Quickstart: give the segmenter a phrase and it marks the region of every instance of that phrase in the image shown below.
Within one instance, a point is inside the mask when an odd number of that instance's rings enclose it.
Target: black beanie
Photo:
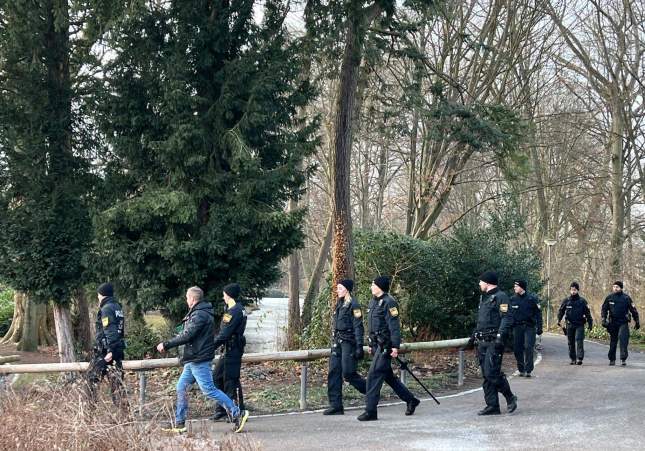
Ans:
[[[390,286],[390,278],[387,276],[378,276],[380,277],[376,277],[373,281],[374,284],[379,287],[382,291],[386,293],[389,292]]]
[[[525,291],[527,290],[527,281],[523,279],[518,279],[513,283],[517,285]]]
[[[343,286],[350,292],[352,292],[354,284],[354,282],[350,279],[345,279],[341,280],[337,283]]]
[[[616,285],[620,287],[622,291],[623,287],[623,282],[621,281],[616,281],[612,284],[615,285]]]
[[[107,282],[100,285],[97,290],[97,293],[103,296],[108,297],[112,297],[113,295],[113,286],[111,283]]]
[[[570,288],[574,288],[579,291],[580,290],[578,282],[575,282],[575,281],[570,284]]]
[[[236,283],[226,285],[223,289],[223,291],[230,297],[237,300],[241,293],[241,289],[239,285]]]
[[[479,279],[482,281],[492,285],[498,285],[498,276],[496,272],[494,271],[486,271],[481,275]]]

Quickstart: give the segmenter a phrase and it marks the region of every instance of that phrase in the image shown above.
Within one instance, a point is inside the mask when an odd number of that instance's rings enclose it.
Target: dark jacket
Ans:
[[[566,321],[574,326],[579,326],[584,325],[586,321],[591,329],[593,321],[587,302],[584,298],[578,295],[572,295],[565,299],[560,306],[558,313],[558,323],[566,316]]]
[[[510,304],[514,325],[524,325],[535,326],[538,335],[542,335],[542,316],[538,298],[532,293],[525,291],[523,295],[515,294],[510,299]]]
[[[508,296],[498,288],[496,288],[486,293],[481,295],[478,312],[478,317],[476,331],[487,335],[498,334],[504,338],[508,336],[513,325],[513,318],[510,312],[510,302]]]
[[[183,364],[191,362],[195,363],[213,360],[215,351],[214,332],[214,317],[213,308],[210,302],[202,301],[192,307],[182,321],[183,329],[179,334],[170,340],[164,343],[164,348],[169,349],[183,345],[185,345],[183,356],[180,362]]]
[[[401,343],[400,320],[398,306],[397,302],[388,293],[384,293],[380,298],[372,298],[368,307],[368,322],[370,347],[375,348],[380,344],[383,349],[394,348],[399,348]]]
[[[246,341],[244,336],[247,320],[246,312],[242,304],[238,302],[230,308],[227,307],[222,317],[219,333],[215,339],[215,349],[224,345],[226,354],[237,354],[242,355]]]
[[[124,333],[124,315],[121,305],[112,297],[107,297],[102,300],[96,319],[96,342],[97,346],[101,352],[106,354],[110,352],[114,354],[122,354],[125,348]]]
[[[602,319],[611,324],[618,325],[627,324],[630,320],[630,313],[636,323],[639,323],[639,315],[633,302],[629,295],[621,291],[620,293],[612,293],[606,298],[602,306],[601,313]]]
[[[344,298],[338,298],[332,321],[335,337],[345,340],[352,341],[358,347],[362,347],[364,342],[364,329],[362,317],[362,312],[360,304],[352,296],[351,300],[346,302]]]

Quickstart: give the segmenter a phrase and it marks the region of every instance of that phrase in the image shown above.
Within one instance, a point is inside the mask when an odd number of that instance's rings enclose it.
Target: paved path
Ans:
[[[550,334],[543,337],[542,357],[531,379],[512,377],[510,386],[520,399],[516,413],[489,417],[477,417],[476,412],[484,405],[481,389],[441,399],[441,407],[425,399],[412,417],[403,416],[405,405],[380,407],[378,422],[360,423],[355,418],[361,410],[348,410],[344,416],[325,417],[318,413],[251,418],[247,426],[249,437],[260,443],[266,451],[323,450],[514,450],[541,449],[600,450],[645,449],[645,354],[632,352],[625,368],[607,366],[607,345],[585,342],[586,356],[583,366],[570,366],[564,337]],[[227,430],[227,425],[204,422],[194,426],[197,430],[206,427],[216,436]],[[506,402],[500,397],[503,411]],[[512,359],[512,354],[506,354],[505,359]]]

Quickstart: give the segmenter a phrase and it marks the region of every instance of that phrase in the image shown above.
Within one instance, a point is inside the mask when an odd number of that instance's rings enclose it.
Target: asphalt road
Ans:
[[[570,366],[565,337],[545,333],[541,358],[531,379],[512,377],[509,383],[519,399],[517,412],[505,414],[505,403],[500,394],[503,415],[479,418],[475,413],[484,406],[482,390],[473,390],[441,399],[441,406],[425,398],[413,417],[404,416],[405,405],[379,407],[379,421],[362,423],[355,420],[361,410],[347,410],[344,416],[322,417],[321,412],[250,418],[246,428],[248,437],[261,444],[264,450],[292,451],[297,450],[512,450],[563,449],[600,450],[645,449],[645,354],[631,352],[627,367],[608,367],[607,346],[585,341],[586,356],[582,366]],[[204,422],[193,426],[197,429],[207,428],[210,434],[217,436],[228,430],[227,424]],[[512,354],[506,354],[504,359],[513,359]],[[419,388],[412,385],[414,391],[419,394]]]

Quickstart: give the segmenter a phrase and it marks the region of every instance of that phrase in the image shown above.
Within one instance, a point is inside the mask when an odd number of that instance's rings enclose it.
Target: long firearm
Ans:
[[[431,391],[419,380],[411,370],[408,365],[408,363],[397,356],[396,359],[399,363],[400,364],[400,368],[408,372],[415,380],[432,398],[438,405],[440,404],[439,400],[435,397]]]

